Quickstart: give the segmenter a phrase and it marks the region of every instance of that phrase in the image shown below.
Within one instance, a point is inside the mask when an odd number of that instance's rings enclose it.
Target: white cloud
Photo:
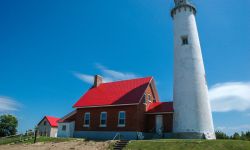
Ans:
[[[250,83],[248,82],[229,82],[227,83],[217,84],[211,88],[209,90],[209,96],[211,103],[212,110],[215,112],[219,112],[238,111],[245,111],[249,109],[250,109]]]
[[[93,82],[93,76],[85,74],[77,73],[79,72],[74,72],[73,74],[78,78],[83,81],[87,83],[92,84]]]
[[[242,124],[244,125],[232,126],[227,127],[225,126],[220,126],[215,128],[215,130],[225,132],[230,135],[234,134],[236,132],[241,133],[239,132],[243,132],[250,131],[250,124]]]
[[[100,74],[103,78],[103,82],[109,82],[121,80],[124,80],[136,78],[139,77],[136,74],[127,72],[122,72],[114,70],[109,69],[104,66],[103,66],[100,64],[96,64],[95,66],[99,71],[100,69],[101,74]],[[74,75],[78,78],[84,82],[89,84],[93,84],[93,75],[86,74],[75,72],[74,71]]]
[[[99,70],[100,69],[104,76],[105,77],[108,79],[113,81],[118,80],[123,80],[137,78],[138,76],[133,73],[125,72],[121,72],[113,70],[108,69],[105,67],[99,64],[96,64],[96,66]]]
[[[21,105],[17,102],[11,98],[9,97],[4,96],[0,96],[0,113],[3,113],[17,111],[20,107]]]

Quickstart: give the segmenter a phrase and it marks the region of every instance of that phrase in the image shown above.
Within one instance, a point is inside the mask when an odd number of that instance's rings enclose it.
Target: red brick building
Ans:
[[[173,107],[173,102],[160,102],[159,98],[153,77],[148,77],[114,82],[102,83],[102,78],[96,74],[94,84],[74,105],[75,110],[61,119],[59,122],[58,135],[60,137],[82,137],[92,139],[112,139],[117,135],[118,135],[126,139],[136,139],[168,137],[172,133]]]

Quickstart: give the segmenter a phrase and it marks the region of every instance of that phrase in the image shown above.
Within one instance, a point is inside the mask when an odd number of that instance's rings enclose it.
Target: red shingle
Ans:
[[[173,106],[173,102],[158,102],[156,103],[151,103],[148,108],[147,111],[147,113],[159,113],[168,112],[172,112],[174,111]]]
[[[113,105],[124,104],[128,104],[139,103],[139,102],[143,95],[152,78],[153,77],[149,77],[145,78],[140,78],[136,79],[119,81],[115,82],[103,83],[100,86],[89,89],[74,105],[73,107],[79,107],[98,106]]]
[[[59,126],[58,125],[57,121],[61,119],[59,118],[58,118],[50,116],[45,116],[45,117],[48,121],[50,125],[50,126],[55,127]]]

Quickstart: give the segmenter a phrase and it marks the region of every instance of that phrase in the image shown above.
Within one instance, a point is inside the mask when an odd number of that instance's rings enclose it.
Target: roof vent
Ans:
[[[94,85],[92,86],[97,87],[101,84],[102,84],[103,80],[101,76],[99,75],[95,75],[94,78]]]

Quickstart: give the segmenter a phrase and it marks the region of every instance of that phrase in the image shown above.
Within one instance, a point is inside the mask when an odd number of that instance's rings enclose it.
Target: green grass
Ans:
[[[43,143],[50,142],[57,142],[55,143],[60,142],[64,142],[74,140],[70,138],[58,138],[46,137],[40,136],[39,138],[38,136],[36,142],[45,142]],[[34,138],[23,142],[24,143],[33,143],[34,142]]]
[[[4,138],[0,138],[0,145],[12,143],[16,141],[19,141],[20,139],[20,135],[15,135],[17,136],[13,136]]]
[[[124,150],[250,150],[250,141],[234,140],[210,140],[212,141],[204,140],[147,140],[143,141],[131,141]]]
[[[34,141],[34,137],[30,136],[22,136],[18,135],[16,136],[5,138],[0,138],[0,145],[7,144],[24,144],[24,143],[28,144],[32,144]],[[46,137],[40,136],[39,138],[38,136],[36,142],[63,142],[72,140],[74,139],[68,138],[56,138]]]

